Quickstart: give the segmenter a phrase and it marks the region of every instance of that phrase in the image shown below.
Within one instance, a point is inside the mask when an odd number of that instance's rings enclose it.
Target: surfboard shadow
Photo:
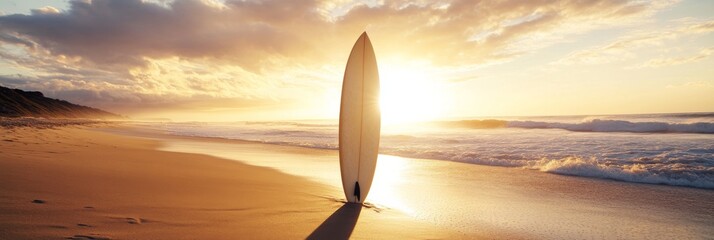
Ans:
[[[349,239],[353,231],[362,208],[362,204],[352,203],[346,203],[330,216],[307,237],[308,240],[327,239]]]

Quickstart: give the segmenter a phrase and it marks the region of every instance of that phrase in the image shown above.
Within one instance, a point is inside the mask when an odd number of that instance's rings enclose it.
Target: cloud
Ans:
[[[281,16],[288,16],[287,10],[305,11],[298,1],[285,2],[281,12],[270,11],[260,4],[233,2],[230,11],[202,1],[174,1],[168,8],[138,0],[97,0],[95,1],[72,1],[69,10],[62,14],[45,9],[35,10],[32,15],[13,15],[0,17],[0,26],[6,34],[12,34],[19,38],[36,42],[56,55],[79,56],[84,60],[105,66],[143,66],[147,64],[146,58],[162,58],[176,56],[191,58],[211,57],[219,59],[224,59],[248,68],[257,68],[264,57],[271,54],[294,55],[296,50],[306,48],[298,41],[291,41],[291,33],[282,30],[281,26],[261,21],[260,17],[269,17],[275,21]],[[261,12],[274,14],[276,16],[264,16]]]
[[[224,2],[204,0],[147,1],[137,0],[74,0],[63,12],[51,7],[33,10],[29,16],[20,14],[0,16],[0,54],[3,61],[29,77],[24,85],[0,79],[0,83],[31,87],[35,90],[59,92],[57,96],[75,99],[84,104],[129,105],[140,107],[157,99],[172,98],[177,102],[201,99],[240,99],[251,103],[280,101],[295,102],[323,88],[337,88],[344,62],[355,38],[365,29],[369,32],[379,56],[383,58],[398,56],[402,59],[427,62],[435,68],[454,69],[473,69],[477,66],[506,61],[551,45],[571,35],[603,27],[635,21],[673,3],[669,1],[634,1],[612,0],[590,1],[472,1],[468,0],[418,1],[327,1],[305,0],[281,1],[276,0],[254,1],[228,0]],[[691,31],[707,31],[704,25]]]
[[[635,51],[641,49],[656,46],[662,46],[668,41],[681,38],[688,36],[708,33],[714,31],[714,21],[710,20],[708,21],[701,21],[695,22],[687,21],[679,23],[678,26],[650,31],[635,31],[627,35],[602,46],[589,49],[572,52],[562,59],[558,60],[553,64],[562,64],[566,65],[575,64],[598,64],[622,61],[622,60],[634,57],[636,55]],[[683,59],[673,60],[675,62],[681,62]],[[705,54],[709,54],[710,50],[705,50]]]
[[[714,52],[714,47],[710,47],[702,49],[694,55],[688,56],[668,58],[660,58],[652,59],[645,63],[635,68],[658,67],[671,66],[702,61],[708,59]]]
[[[403,53],[418,53],[438,66],[461,66],[483,64],[493,61],[512,58],[529,53],[555,43],[566,36],[594,29],[599,27],[626,23],[635,18],[650,14],[661,6],[654,3],[619,1],[493,1],[440,1],[429,4],[408,4],[403,1],[392,1],[378,7],[363,5],[354,6],[348,13],[337,18],[336,24],[349,32],[356,32],[362,28],[366,18],[373,24],[368,25],[367,29],[382,39],[381,47]]]
[[[15,44],[23,45],[30,48],[34,48],[35,47],[35,43],[27,39],[25,39],[18,37],[17,36],[5,33],[0,33],[0,41],[8,43]]]
[[[691,82],[687,82],[679,84],[670,84],[665,87],[667,88],[692,88],[701,89],[714,88],[714,83],[707,81],[689,81]]]
[[[51,6],[47,6],[37,9],[32,9],[31,12],[34,15],[46,15],[55,14],[59,14],[60,12],[58,9]]]
[[[27,82],[29,80],[20,75],[0,75],[0,83],[2,83],[6,86],[13,87],[19,86]]]
[[[40,78],[22,75],[0,75],[0,85],[27,90],[41,90],[48,97],[62,99],[75,103],[79,103],[119,112],[132,112],[136,113],[158,111],[170,109],[192,112],[199,112],[211,107],[226,106],[236,110],[275,105],[276,101],[268,99],[261,99],[218,97],[204,94],[181,95],[177,93],[169,92],[163,94],[143,93],[130,88],[123,88],[110,85],[99,87],[90,82],[85,85],[44,77]],[[142,108],[135,108],[140,104]]]
[[[426,51],[435,61],[457,58],[459,52],[484,52],[485,56],[508,44],[511,40],[539,31],[550,30],[567,21],[617,19],[646,12],[653,7],[646,3],[622,1],[504,1],[498,2],[444,1],[429,4],[392,1],[379,5],[360,4],[354,1],[346,3],[351,8],[331,22],[325,19],[321,10],[326,4],[308,0],[286,1],[230,1],[220,4],[211,1],[179,0],[163,5],[137,0],[95,0],[91,1],[72,1],[68,12],[62,13],[50,7],[35,10],[32,15],[13,15],[0,17],[0,25],[7,36],[11,34],[18,38],[36,42],[56,55],[79,56],[83,59],[103,65],[146,65],[145,57],[154,59],[176,56],[191,58],[207,57],[226,60],[250,70],[260,69],[269,58],[280,57],[299,59],[319,57],[333,50],[320,48],[336,44],[323,43],[352,38],[366,28],[384,36],[386,45],[406,45],[411,49],[431,49],[434,44],[445,45],[445,49]],[[469,37],[484,32],[494,32],[483,41],[471,42]],[[409,44],[403,44],[405,39],[415,39]]]

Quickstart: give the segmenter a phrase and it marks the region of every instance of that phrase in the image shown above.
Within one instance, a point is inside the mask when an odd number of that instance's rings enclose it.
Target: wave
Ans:
[[[630,161],[629,165],[610,161],[599,160],[595,157],[587,158],[572,156],[561,158],[542,158],[538,160],[525,160],[526,156],[515,154],[507,154],[484,156],[482,154],[465,152],[458,153],[434,150],[426,151],[416,151],[405,149],[383,149],[380,153],[405,157],[453,161],[481,165],[505,167],[518,167],[550,173],[582,177],[608,179],[627,182],[668,185],[710,189],[714,189],[714,166],[708,166],[683,164],[684,161],[653,161],[649,162],[643,159]]]
[[[415,124],[416,130],[386,132],[382,134],[379,153],[396,156],[461,162],[473,164],[534,169],[550,173],[588,177],[612,179],[620,181],[683,186],[714,189],[714,146],[711,141],[714,135],[694,134],[615,134],[570,134],[563,134],[560,130],[546,131],[512,130],[517,129],[548,128],[572,131],[603,132],[670,133],[714,133],[714,123],[698,121],[691,123],[673,123],[663,119],[650,122],[599,119],[587,120],[570,118],[529,121],[521,119],[502,120],[498,119],[431,122],[426,128]],[[160,124],[169,134],[236,139],[272,144],[338,150],[337,126],[333,124],[305,124],[286,122],[252,122],[254,123],[214,124],[178,123]],[[467,131],[445,129],[449,127],[484,129],[512,129],[508,130],[489,130]]]
[[[472,120],[450,121],[446,121],[434,122],[437,126],[448,127],[454,127],[467,128],[480,129],[499,128],[503,128],[507,126],[508,121],[504,120],[490,119],[484,120]]]
[[[545,122],[533,121],[509,121],[506,127],[515,128],[529,128],[562,129],[571,131],[588,132],[631,132],[654,133],[714,133],[714,123],[708,122],[684,123],[650,122],[633,122],[621,120],[607,120],[596,119],[578,123]]]
[[[589,158],[575,157],[571,156],[562,158],[544,158],[537,160],[527,160],[532,158],[526,154],[517,153],[486,154],[467,151],[452,151],[441,149],[418,149],[381,146],[379,154],[384,154],[404,157],[426,159],[443,160],[481,165],[505,167],[517,167],[550,173],[582,177],[608,179],[627,182],[680,186],[709,189],[714,189],[714,167],[709,164],[701,165],[686,164],[687,160],[679,160],[674,157],[665,155],[664,159],[650,159],[646,158],[634,159],[617,163],[610,161],[601,161],[593,157]],[[336,143],[281,140],[248,139],[244,140],[270,144],[311,148],[316,149],[335,150],[339,149]],[[700,152],[706,154],[714,153],[714,149],[690,149],[690,152]],[[398,135],[393,138],[387,137],[392,140],[414,138],[407,135]],[[711,160],[700,159],[704,162]]]
[[[714,166],[685,164],[685,161],[663,160],[648,161],[645,159],[633,160],[628,163],[600,160],[595,157],[588,158],[573,156],[569,156],[561,158],[542,158],[538,160],[526,160],[527,157],[519,154],[505,154],[486,156],[476,153],[463,152],[458,153],[434,150],[426,151],[416,151],[405,149],[385,149],[379,151],[384,154],[406,157],[426,159],[444,160],[481,165],[505,167],[517,167],[550,173],[582,177],[606,179],[629,182],[668,185],[710,189],[714,189]]]
[[[324,124],[316,123],[290,122],[292,121],[247,121],[243,123],[246,125],[254,125],[275,126],[285,126],[306,127],[336,127],[340,125],[333,123]]]
[[[539,170],[545,172],[567,175],[596,178],[610,179],[629,182],[683,186],[701,188],[714,189],[714,167],[684,168],[675,164],[663,164],[656,166],[641,164],[615,165],[610,165],[606,163],[602,163],[593,158],[586,159],[575,157],[569,157],[561,159],[543,159],[529,163],[527,168]]]
[[[714,133],[714,122],[677,123],[659,122],[634,122],[621,120],[594,119],[581,122],[572,123],[564,122],[531,121],[522,121],[516,120],[510,121],[502,120],[489,119],[485,120],[469,120],[441,122],[436,122],[439,126],[465,128],[478,129],[501,128],[545,129],[560,129],[579,132],[625,132],[648,133],[705,133],[709,134]]]

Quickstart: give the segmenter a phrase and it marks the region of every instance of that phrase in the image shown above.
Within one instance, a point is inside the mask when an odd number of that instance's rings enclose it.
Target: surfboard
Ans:
[[[379,105],[380,85],[376,59],[372,45],[366,31],[355,42],[348,59],[343,80],[339,127],[339,151],[341,174],[344,193],[349,202],[360,203],[364,201],[371,187],[376,165],[380,138],[381,118]]]

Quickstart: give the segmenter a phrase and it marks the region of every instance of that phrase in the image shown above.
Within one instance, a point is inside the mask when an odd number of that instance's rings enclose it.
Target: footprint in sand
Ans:
[[[150,222],[147,219],[135,217],[109,217],[113,219],[121,220],[129,224],[141,225],[142,224]]]
[[[145,222],[145,219],[129,217],[130,218],[126,218],[127,223],[132,224],[142,224],[142,222]]]
[[[44,200],[38,199],[36,199],[31,202],[37,204],[43,204],[47,202]]]
[[[91,234],[93,235],[75,235],[71,237],[67,237],[66,239],[73,240],[111,240],[111,238],[104,236],[97,235]]]
[[[80,223],[78,223],[77,226],[82,227],[93,227],[91,225]]]

